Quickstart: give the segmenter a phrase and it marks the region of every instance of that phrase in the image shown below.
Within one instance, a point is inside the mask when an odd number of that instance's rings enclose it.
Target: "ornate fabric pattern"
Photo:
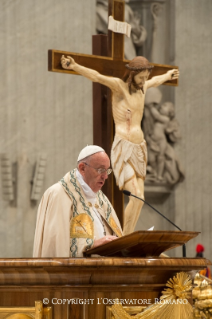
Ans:
[[[70,221],[70,257],[79,257],[79,251],[83,251],[89,249],[93,245],[94,237],[94,220],[91,212],[92,204],[86,200],[85,196],[76,178],[76,169],[65,175],[65,176],[60,182],[64,190],[70,198],[73,204],[73,215]],[[97,198],[98,202],[94,206],[101,214],[105,221],[113,232],[118,236],[122,236],[122,232],[114,218],[112,216],[112,211],[114,211],[106,196],[100,191],[97,194]]]
[[[79,215],[73,218],[72,218],[70,226],[70,237],[73,238],[86,238],[93,239],[94,235],[94,225],[92,220],[88,214],[79,214]]]
[[[77,208],[77,203],[75,198],[73,194],[69,189],[66,182],[65,181],[63,177],[60,181],[64,189],[68,195],[72,198],[73,202],[73,216],[74,216],[78,215]]]
[[[74,170],[70,172],[70,181],[74,187],[76,192],[77,192],[80,198],[80,201],[83,207],[83,208],[91,218],[93,221],[93,218],[90,212],[90,210],[88,206],[86,206],[84,198],[81,193],[81,191],[79,187],[78,187],[76,183],[76,179],[74,175]]]

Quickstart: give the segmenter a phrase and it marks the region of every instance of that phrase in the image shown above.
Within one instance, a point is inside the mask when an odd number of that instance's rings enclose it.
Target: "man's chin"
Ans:
[[[98,183],[98,190],[101,190],[102,186],[103,188],[104,183]]]

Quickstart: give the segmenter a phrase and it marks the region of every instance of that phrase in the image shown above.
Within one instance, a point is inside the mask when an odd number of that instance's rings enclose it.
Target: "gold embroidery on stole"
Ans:
[[[109,218],[109,224],[114,232],[115,232],[118,237],[122,237],[122,234],[120,230],[113,217],[111,215]]]
[[[88,238],[93,239],[94,237],[94,225],[92,220],[88,214],[82,213],[73,218],[72,218],[70,226],[70,237],[73,238]]]

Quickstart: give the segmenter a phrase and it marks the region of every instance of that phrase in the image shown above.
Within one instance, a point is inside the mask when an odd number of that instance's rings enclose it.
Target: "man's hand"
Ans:
[[[179,70],[177,69],[172,69],[174,70],[170,70],[166,73],[169,74],[170,77],[169,80],[174,80],[179,78]]]
[[[114,240],[118,238],[118,237],[110,235],[106,235],[108,236],[105,236],[97,240],[94,240],[94,244],[93,244],[92,248],[94,248],[101,245],[105,244]]]
[[[64,55],[62,55],[61,60],[61,64],[64,69],[74,70],[73,69],[75,64],[76,64],[73,58],[69,56],[68,55],[66,59]]]

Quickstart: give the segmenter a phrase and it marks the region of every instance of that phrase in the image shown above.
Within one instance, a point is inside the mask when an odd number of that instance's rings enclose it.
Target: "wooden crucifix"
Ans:
[[[104,75],[122,78],[125,72],[125,66],[129,61],[124,59],[124,34],[116,33],[108,30],[108,36],[102,35],[93,36],[93,53],[96,55],[91,55],[55,50],[49,50],[48,55],[48,71],[75,74],[79,74],[72,70],[66,70],[61,67],[61,59],[62,55],[68,56],[72,56],[77,63],[81,65],[95,70]],[[114,131],[114,127],[112,115],[111,98],[111,91],[102,85],[95,83],[93,85],[93,144],[103,147],[108,155],[110,154],[111,146],[113,141]],[[118,188],[116,185],[115,178],[110,178],[104,186],[103,191],[112,203],[122,225],[123,225],[123,210],[124,204],[122,192]],[[109,0],[108,14],[113,16],[114,19],[120,21],[124,21],[124,0]],[[154,67],[150,78],[154,76],[163,74],[170,70],[178,68],[175,66],[156,64],[151,63]],[[164,84],[168,85],[177,86],[178,84],[177,80],[172,81],[168,81]]]

